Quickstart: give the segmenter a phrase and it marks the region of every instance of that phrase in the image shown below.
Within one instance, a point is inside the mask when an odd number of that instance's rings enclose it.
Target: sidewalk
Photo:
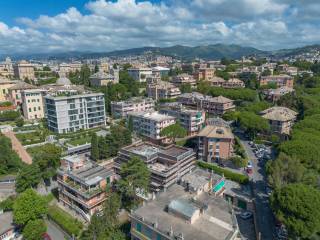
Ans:
[[[32,164],[32,159],[31,157],[20,142],[16,137],[14,133],[12,131],[8,131],[3,133],[4,135],[11,139],[12,145],[13,150],[18,154],[22,161],[26,163],[27,164]]]

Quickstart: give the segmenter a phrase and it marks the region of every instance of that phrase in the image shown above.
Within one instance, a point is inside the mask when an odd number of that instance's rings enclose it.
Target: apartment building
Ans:
[[[210,80],[209,81],[210,84],[215,87],[232,88],[244,88],[245,86],[244,82],[239,79],[235,78],[232,78],[228,80],[224,80],[224,79],[219,77],[215,77]]]
[[[189,136],[193,136],[197,134],[201,129],[203,126],[205,122],[205,111],[201,110],[190,109],[184,108],[181,104],[177,106],[172,106],[162,107],[159,112],[159,113],[164,114],[175,117],[179,122],[187,131]]]
[[[289,135],[291,131],[292,126],[293,126],[295,121],[298,114],[298,113],[288,108],[284,107],[271,107],[261,112],[262,117],[268,120],[271,129],[273,133],[280,134]]]
[[[30,89],[28,90],[23,90],[21,93],[22,105],[23,115],[26,119],[31,120],[40,119],[45,117],[44,103],[43,99],[44,91],[40,89]]]
[[[23,60],[13,65],[14,72],[14,76],[19,79],[22,80],[27,80],[25,79],[31,80],[35,80],[34,65],[28,62]]]
[[[62,93],[58,93],[56,94],[48,94],[45,98],[45,105],[48,127],[52,131],[59,133],[64,133],[73,132],[82,129],[88,129],[100,126],[104,126],[106,121],[105,110],[104,93],[88,93],[73,95]]]
[[[192,75],[186,74],[180,74],[172,78],[171,82],[175,85],[178,86],[180,86],[184,84],[189,84],[193,87],[197,86],[196,85],[196,80]]]
[[[13,76],[14,75],[13,66],[11,59],[8,56],[3,63],[2,61],[0,64],[0,76],[4,77],[5,78],[9,78]]]
[[[237,239],[239,229],[236,217],[228,202],[224,198],[219,195],[212,194],[215,188],[222,189],[224,184],[224,178],[214,174],[192,172],[193,176],[188,177],[189,173],[180,184],[174,184],[165,191],[158,194],[151,200],[146,202],[141,206],[131,212],[129,216],[131,221],[131,233],[132,239],[145,240],[143,239],[162,240],[205,240],[209,239],[222,240],[232,240]]]
[[[114,180],[115,175],[112,168],[108,166],[106,167],[101,166],[94,162],[88,160],[83,157],[83,155],[72,155],[61,158],[61,166],[57,171],[57,178],[59,194],[59,202],[72,210],[86,220],[89,221],[93,214],[102,210],[103,204],[107,197],[106,189]]]
[[[202,80],[207,81],[208,81],[214,77],[215,69],[213,68],[199,68],[194,74],[194,78],[198,81]]]
[[[287,86],[285,87],[293,88],[294,80],[294,78],[293,77],[288,75],[283,74],[281,75],[277,75],[265,76],[261,76],[260,81],[260,86],[262,86],[266,85],[270,83],[275,83],[279,88],[282,87]]]
[[[147,77],[148,77],[152,75],[152,69],[150,68],[144,68],[140,67],[142,68],[130,68],[127,70],[130,77],[131,76],[135,81],[142,82],[146,82]]]
[[[33,85],[20,81],[18,82],[12,86],[8,88],[8,97],[10,101],[11,101],[17,106],[22,104],[22,94],[21,96],[22,91],[30,89],[36,89],[37,87]]]
[[[274,89],[268,89],[263,91],[263,92],[267,99],[273,102],[277,102],[283,96],[287,94],[291,94],[295,92],[296,91],[292,88],[289,88],[285,86],[280,88]]]
[[[8,79],[0,77],[0,102],[5,101],[7,101],[8,100],[9,88],[17,84],[19,82],[17,81]]]
[[[150,97],[156,100],[161,99],[170,99],[175,98],[181,94],[180,89],[171,83],[163,81],[158,81],[157,83],[153,84],[148,84],[147,87],[147,91],[148,97]]]
[[[118,83],[119,81],[119,72],[115,71],[114,72],[115,75],[108,73],[107,73],[100,71],[101,72],[94,73],[94,74],[90,76],[90,82],[91,86],[93,86],[97,87],[106,86],[110,83]]]
[[[156,143],[169,143],[170,139],[169,139],[164,136],[160,136],[160,133],[162,129],[176,123],[176,119],[174,117],[162,114],[158,112],[132,112],[127,114],[128,117],[132,118],[133,126],[133,130],[141,135],[145,137],[150,141]]]
[[[116,117],[117,118],[126,117],[128,113],[135,112],[147,112],[154,111],[155,105],[155,101],[151,98],[134,97],[124,101],[117,101],[119,102],[112,101],[111,104],[111,110],[112,116]]]
[[[147,166],[151,174],[150,179],[150,190],[153,192],[157,192],[162,191],[168,189],[171,185],[175,183],[182,177],[192,169],[194,168],[195,162],[195,154],[192,149],[187,148],[173,145],[170,145],[165,147],[153,144],[148,142],[144,142],[140,141],[128,146],[122,148],[119,152],[118,156],[115,161],[115,167],[116,173],[119,173],[121,164],[122,164],[128,161],[134,156],[136,156],[143,160]]]
[[[229,159],[233,155],[234,137],[231,130],[229,126],[218,125],[214,124],[215,125],[208,125],[199,132],[198,137],[198,159],[209,163],[216,162],[220,163],[221,162]]]
[[[154,67],[152,69],[152,73],[154,74],[158,74],[162,77],[163,76],[168,76],[168,74],[170,70],[170,69],[165,67],[159,66]]]
[[[71,73],[69,72],[75,73],[76,71],[80,71],[82,66],[82,63],[80,62],[72,62],[70,63],[63,63],[59,64],[59,71],[65,73]]]
[[[187,93],[181,94],[178,98],[178,102],[184,105],[190,106],[194,107],[198,109],[203,109],[207,112],[211,114],[218,115],[223,115],[225,112],[234,110],[235,109],[235,105],[233,104],[233,100],[227,98],[222,96],[214,97],[209,96],[201,94],[196,92],[191,92],[193,93]]]

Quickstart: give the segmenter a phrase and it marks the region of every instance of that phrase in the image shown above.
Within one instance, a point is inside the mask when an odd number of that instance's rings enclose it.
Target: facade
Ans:
[[[165,147],[157,145],[147,142],[143,142],[139,141],[129,146],[123,147],[119,152],[118,156],[115,161],[115,165],[116,173],[119,173],[121,164],[122,164],[130,160],[133,156],[137,156],[143,160],[147,164],[148,168],[151,173],[150,180],[150,190],[153,192],[158,192],[167,189],[192,169],[194,168],[195,162],[195,154],[192,149],[187,148],[173,145],[170,145]]]
[[[52,131],[59,133],[64,133],[73,132],[82,129],[88,129],[100,126],[104,126],[106,121],[104,96],[103,93],[86,93],[88,94],[70,95],[65,94],[49,95],[45,96],[45,105],[48,127]]]
[[[223,78],[218,77],[214,77],[209,81],[211,85],[215,87],[232,88],[244,88],[245,86],[244,82],[239,79],[235,78],[232,78],[228,80],[224,80]]]
[[[202,129],[198,135],[198,159],[209,163],[216,162],[221,162],[229,159],[233,155],[234,137],[231,130],[229,126],[213,125],[209,125]]]
[[[15,104],[13,105],[21,105],[22,103],[22,94],[21,96],[22,91],[30,89],[36,89],[37,87],[33,85],[23,82],[19,81],[14,85],[8,88],[9,99]]]
[[[3,63],[2,61],[0,64],[0,76],[7,78],[13,77],[14,74],[12,61],[11,60],[8,56]]]
[[[298,114],[294,111],[285,107],[272,107],[270,108],[265,110],[260,113],[262,117],[268,120],[272,131],[277,134],[282,134],[289,135],[291,131],[291,129],[295,121]]]
[[[188,131],[188,135],[192,136],[197,134],[201,129],[203,125],[205,122],[205,111],[201,110],[196,110],[183,108],[180,104],[180,106],[174,107],[170,107],[164,108],[159,111],[162,115],[163,114],[169,115],[175,117],[184,128]]]
[[[170,99],[175,98],[181,94],[180,89],[171,83],[162,81],[158,81],[157,83],[153,84],[148,84],[147,87],[147,91],[148,97],[150,97],[156,100],[161,99]]]
[[[279,75],[265,76],[261,76],[260,81],[260,86],[262,86],[266,85],[270,83],[276,83],[277,87],[284,87],[293,88],[294,80],[292,76],[286,75],[282,74],[284,75]]]
[[[119,74],[118,70],[113,70],[113,73],[115,74],[106,73],[102,71],[95,73],[94,74],[90,76],[90,82],[91,86],[101,87],[102,86],[106,86],[110,83],[118,83],[119,81]]]
[[[279,101],[281,97],[287,94],[293,93],[296,91],[293,88],[283,87],[275,89],[268,89],[264,91],[265,96],[266,94],[267,99],[273,102]]]
[[[129,216],[131,221],[131,239],[136,240],[150,239],[155,240],[205,240],[209,239],[220,240],[232,240],[236,239],[239,232],[238,225],[235,215],[228,202],[223,199],[223,197],[210,193],[214,189],[213,184],[217,181],[222,187],[224,180],[220,176],[212,175],[202,175],[194,174],[194,177],[185,177],[181,184],[175,184],[165,191],[156,195],[153,200],[148,201],[137,209],[131,212]],[[197,187],[195,191],[193,185]]]
[[[204,95],[196,92],[191,92],[193,93],[187,93],[181,94],[178,98],[178,102],[184,105],[190,106],[194,107],[198,109],[203,109],[207,112],[211,114],[219,115],[223,115],[225,112],[234,110],[235,109],[235,105],[233,104],[233,100],[226,98],[222,96],[214,97]]]
[[[26,61],[20,61],[13,66],[14,70],[14,76],[19,79],[21,80],[25,80],[27,79],[31,80],[35,80],[34,65]]]
[[[128,117],[132,118],[133,126],[133,130],[138,133],[145,137],[149,140],[156,143],[168,143],[169,141],[170,140],[165,137],[160,136],[160,133],[162,129],[176,123],[176,121],[174,117],[162,114],[158,112],[132,112],[127,114]]]
[[[112,101],[111,104],[111,112],[113,116],[117,118],[126,117],[128,113],[133,112],[147,112],[154,111],[155,103],[153,99],[151,98],[146,98],[137,97],[122,101],[116,102]]]
[[[7,101],[8,100],[9,88],[17,84],[18,81],[16,81],[8,79],[2,78],[0,76],[0,102],[5,101]]]
[[[179,86],[181,86],[183,84],[189,84],[193,87],[197,86],[196,85],[196,81],[192,75],[186,74],[180,74],[172,78],[171,82],[176,85]]]
[[[79,155],[70,155],[72,156],[67,156],[61,159],[61,166],[57,172],[57,178],[59,194],[59,200],[61,203],[77,213],[87,221],[89,221],[92,215],[96,212],[101,210],[104,202],[107,198],[106,187],[112,183],[114,179],[114,173],[112,167],[103,167],[94,162],[85,159]]]
[[[153,74],[157,73],[158,74],[162,77],[163,76],[168,76],[168,74],[170,70],[170,69],[165,67],[159,66],[154,67],[152,68],[152,72]]]
[[[73,73],[77,71],[80,71],[82,66],[82,63],[80,62],[73,62],[71,63],[61,63],[59,66],[59,71],[64,73],[68,73],[72,72]]]
[[[29,120],[39,119],[44,118],[45,114],[44,107],[43,95],[44,91],[39,89],[31,89],[27,90],[23,90],[21,94],[22,98],[22,108],[24,117]]]
[[[214,68],[199,68],[194,75],[194,78],[198,81],[202,80],[206,81],[210,81],[214,76],[215,70]]]
[[[151,76],[152,74],[152,69],[150,68],[130,68],[127,70],[129,75],[136,81],[141,82],[146,82],[147,77]]]

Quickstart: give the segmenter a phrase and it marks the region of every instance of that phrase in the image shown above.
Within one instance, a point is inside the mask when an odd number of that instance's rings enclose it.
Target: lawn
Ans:
[[[67,142],[67,143],[72,145],[74,146],[81,145],[86,143],[90,143],[91,141],[91,135],[85,135],[83,136],[82,136],[78,138],[74,138]]]
[[[19,133],[15,134],[17,138],[21,143],[23,145],[28,145],[33,144],[40,143],[45,141],[45,137],[47,137],[40,131],[34,131],[36,132],[24,133]]]

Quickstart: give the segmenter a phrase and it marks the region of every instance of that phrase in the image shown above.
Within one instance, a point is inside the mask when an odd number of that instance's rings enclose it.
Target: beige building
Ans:
[[[150,97],[156,100],[161,99],[166,99],[175,98],[179,96],[181,94],[180,89],[171,83],[163,81],[158,81],[157,83],[153,84],[149,84],[147,87],[147,91],[148,97]]]
[[[23,82],[19,82],[9,88],[8,91],[10,102],[11,100],[14,104],[15,105],[20,105],[22,102],[21,92],[24,90],[31,89],[36,89],[36,86]]]
[[[294,82],[294,81],[293,77],[288,75],[283,74],[281,75],[263,76],[260,79],[260,86],[262,86],[266,85],[270,83],[275,83],[279,88],[282,87],[287,86],[285,87],[293,88]]]
[[[34,65],[24,60],[17,63],[13,66],[14,68],[14,76],[19,79],[22,80],[27,80],[25,79],[31,80],[35,80]]]
[[[189,84],[193,87],[196,86],[196,81],[192,75],[187,74],[183,73],[185,74],[180,74],[172,78],[171,82],[176,85],[179,86],[181,86],[183,84]]]
[[[113,74],[109,73],[105,73],[104,71],[100,71],[90,76],[90,82],[91,86],[101,87],[102,86],[106,86],[110,83],[118,83],[119,81],[119,71],[114,69],[112,69]]]
[[[43,94],[43,90],[37,89],[31,89],[27,90],[23,90],[21,93],[22,99],[22,108],[24,117],[29,120],[32,120],[44,118],[45,113],[44,108]]]
[[[198,81],[202,80],[207,81],[208,81],[214,77],[215,69],[213,68],[199,68],[194,75],[194,78]]]
[[[217,77],[213,77],[209,82],[212,86],[216,87],[231,88],[244,88],[245,86],[244,82],[241,80],[237,78],[232,78],[228,80],[224,80],[223,78]]]
[[[0,64],[0,76],[2,76],[6,78],[9,78],[13,77],[14,73],[13,69],[13,65],[10,58],[8,56],[5,61],[1,63]]]
[[[289,135],[291,131],[291,129],[295,121],[298,114],[298,113],[288,108],[284,107],[272,107],[270,108],[265,110],[261,112],[262,117],[268,120],[272,131],[273,132],[277,134],[284,134]]]
[[[8,96],[9,92],[9,88],[17,84],[18,81],[16,81],[8,79],[2,78],[0,76],[0,103],[1,101],[5,101],[9,100]]]

